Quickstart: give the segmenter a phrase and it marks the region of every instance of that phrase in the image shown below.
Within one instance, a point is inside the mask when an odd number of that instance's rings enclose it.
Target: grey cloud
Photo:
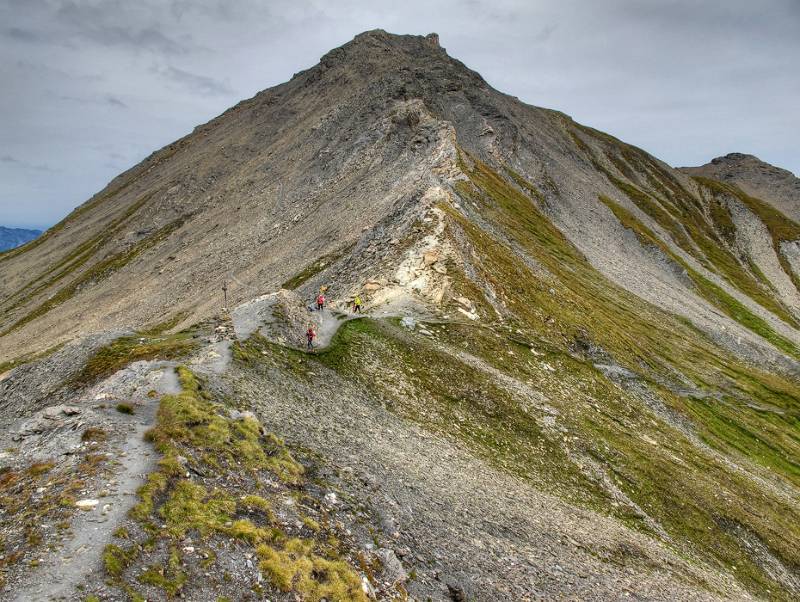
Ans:
[[[81,34],[86,38],[105,46],[126,46],[137,50],[148,49],[172,55],[185,53],[189,49],[183,44],[170,38],[154,27],[150,27],[139,30],[134,30],[116,26],[112,27],[82,30]]]
[[[223,82],[210,77],[193,73],[170,66],[162,68],[156,70],[159,74],[169,80],[198,93],[206,95],[230,95],[234,92],[229,85]]]
[[[57,95],[59,100],[75,103],[87,105],[87,104],[102,105],[125,109],[130,108],[127,104],[118,98],[112,95],[106,95],[102,97],[94,97],[78,96],[65,94]],[[50,90],[49,94],[53,94]]]
[[[29,30],[16,27],[11,27],[3,30],[3,35],[14,40],[25,42],[38,42],[43,39],[40,34]]]
[[[672,165],[698,164],[729,151],[747,152],[800,173],[800,148],[795,144],[800,118],[795,106],[800,90],[795,64],[800,56],[800,0],[700,2],[693,0],[562,0],[558,3],[526,0],[407,0],[402,3],[377,3],[366,0],[342,0],[334,4],[309,0],[5,0],[0,0],[0,109],[3,139],[0,161],[0,213],[6,214],[24,196],[31,219],[55,221],[129,166],[227,109],[237,100],[289,79],[294,72],[311,67],[324,53],[366,29],[381,28],[397,33],[438,33],[449,53],[482,74],[492,85],[531,104],[559,109],[580,121],[644,148]]]
[[[47,172],[54,172],[55,170],[47,165],[30,163],[10,155],[0,156],[0,163],[9,164],[17,168],[25,169],[29,170]]]
[[[109,95],[105,99],[106,104],[117,107],[124,108],[128,108],[128,105],[119,99],[113,96]]]
[[[538,43],[542,43],[548,41],[558,29],[558,24],[551,24],[543,27],[540,30],[534,37],[534,41]]]
[[[63,2],[55,13],[56,22],[65,27],[64,34],[68,36],[76,36],[107,47],[126,47],[136,51],[147,50],[167,54],[181,54],[190,50],[190,45],[164,33],[157,21],[153,20],[147,23],[136,23],[137,18],[142,14],[130,10],[130,5],[113,0],[104,2],[92,3]]]

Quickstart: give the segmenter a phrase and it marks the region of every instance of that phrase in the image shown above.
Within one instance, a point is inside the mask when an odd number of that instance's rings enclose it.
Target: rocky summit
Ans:
[[[745,155],[732,154],[699,168],[674,169],[645,152],[556,111],[530,106],[489,86],[482,77],[448,55],[436,36],[400,36],[373,30],[326,54],[317,65],[246,100],[125,172],[45,234],[0,256],[0,600],[483,600],[797,600],[800,592],[800,197],[795,176]]]

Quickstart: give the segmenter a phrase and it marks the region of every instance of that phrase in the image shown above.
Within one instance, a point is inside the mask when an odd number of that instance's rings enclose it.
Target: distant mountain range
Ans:
[[[0,226],[0,251],[12,249],[38,237],[43,231],[37,230],[14,228],[9,228]]]

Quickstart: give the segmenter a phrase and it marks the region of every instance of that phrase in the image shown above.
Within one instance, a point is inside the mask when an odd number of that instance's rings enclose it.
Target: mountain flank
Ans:
[[[442,48],[437,36],[400,36],[377,30],[361,34],[291,80],[247,99],[124,173],[42,236],[0,256],[0,528],[3,601],[83,596],[95,600],[508,600],[572,599],[795,600],[800,594],[800,364],[800,226],[789,211],[799,201],[782,172],[725,159],[728,178],[710,168],[674,169],[644,151],[550,109],[536,108],[496,90]]]

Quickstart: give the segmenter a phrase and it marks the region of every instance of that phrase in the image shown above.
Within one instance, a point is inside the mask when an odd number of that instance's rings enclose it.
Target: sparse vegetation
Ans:
[[[757,199],[744,199],[747,195],[730,186],[701,178],[694,179],[715,193],[712,202],[703,204],[650,157],[642,151],[595,130],[572,124],[605,144],[605,156],[630,180],[638,179],[630,167],[635,166],[638,174],[646,174],[649,184],[658,193],[650,193],[615,175],[600,162],[590,148],[585,149],[591,156],[594,166],[605,175],[617,189],[633,201],[635,205],[667,231],[678,246],[701,263],[707,269],[718,274],[743,293],[790,325],[797,327],[798,322],[771,290],[769,283],[758,270],[754,270],[752,261],[748,258],[740,259],[733,250],[734,225],[727,206],[718,196],[726,193],[739,198],[753,210],[769,228],[779,260],[798,287],[796,279],[779,247],[779,241],[800,239],[800,227]],[[726,302],[722,308],[740,313],[739,309]],[[714,294],[711,298],[718,299],[720,295]]]
[[[92,355],[82,370],[72,378],[72,383],[85,386],[93,384],[114,373],[131,363],[138,361],[158,359],[169,360],[176,360],[185,357],[196,347],[190,333],[185,332],[174,335],[162,336],[148,336],[141,334],[119,337],[109,344],[101,348]]]
[[[106,465],[92,453],[76,452],[68,462],[54,459],[33,462],[16,469],[7,466],[0,469],[0,513],[4,517],[2,533],[2,553],[0,557],[0,588],[5,582],[6,576],[28,567],[38,566],[43,549],[52,545],[56,527],[61,534],[69,529],[72,517],[76,509],[75,502],[80,491],[96,478],[106,474]]]
[[[600,200],[609,207],[624,226],[635,232],[641,242],[658,248],[677,265],[681,266],[695,285],[699,294],[721,310],[727,315],[747,328],[758,334],[792,357],[800,358],[800,351],[791,341],[780,335],[763,319],[756,315],[720,287],[698,273],[668,248],[655,234],[628,211],[609,198],[601,195]]]
[[[508,324],[467,325],[447,340],[452,347],[469,340],[469,351],[501,371],[533,385],[556,405],[573,436],[567,437],[574,454],[580,449],[609,470],[615,483],[673,537],[681,549],[699,551],[713,563],[736,564],[738,578],[755,593],[785,591],[716,518],[721,514],[748,528],[786,566],[796,565],[800,560],[789,541],[800,541],[800,532],[792,525],[796,513],[779,497],[700,450],[661,418],[654,423],[640,401],[599,375],[591,363],[576,362],[567,343],[592,335],[591,345],[640,376],[656,394],[665,409],[691,419],[707,443],[733,456],[762,478],[796,480],[796,467],[785,460],[800,456],[796,434],[798,389],[791,381],[749,367],[720,350],[688,322],[662,312],[608,283],[538,212],[530,200],[473,157],[464,157],[462,168],[471,178],[459,186],[459,193],[469,197],[496,228],[490,234],[443,205],[452,220],[450,226],[469,238],[477,252],[470,260],[475,274],[463,281],[486,281],[513,317]],[[414,372],[390,383],[392,398],[412,383],[416,394],[394,404],[403,411],[411,399],[435,399],[443,384],[418,378],[431,360],[420,351],[425,347],[419,341],[408,351],[416,357],[397,356],[391,342],[369,343],[388,334],[385,326],[363,338],[352,331],[368,325],[345,324],[329,353],[345,355],[332,364],[323,352],[318,359],[339,371],[363,361],[379,361],[387,373],[402,374],[402,364],[423,356],[422,366],[413,362]],[[502,342],[502,331],[521,328],[546,356],[533,362],[524,347]],[[663,246],[656,235],[628,213],[612,206],[619,219],[647,244]],[[726,391],[729,398],[724,404],[677,394],[688,382],[699,391]],[[642,531],[651,529],[635,511],[606,510]],[[532,272],[520,255],[526,252],[549,272],[546,281]],[[465,412],[457,414],[451,429],[462,432]],[[480,305],[480,289],[473,286],[468,296]],[[723,501],[716,496],[720,490],[739,492]],[[537,365],[545,361],[554,371],[552,378]],[[675,458],[693,458],[692,468],[676,462]],[[465,374],[463,363],[444,372]],[[653,443],[629,435],[646,432]],[[593,507],[603,510],[602,494]],[[422,419],[427,423],[431,411],[426,407]],[[372,378],[363,385],[381,386]],[[502,231],[509,239],[494,239]],[[455,286],[463,280],[453,273]],[[747,432],[731,427],[742,424]],[[769,391],[786,391],[784,396]]]
[[[109,276],[123,267],[140,255],[161,242],[182,225],[183,221],[179,219],[167,224],[151,235],[127,249],[114,254],[92,265],[89,269],[85,270],[69,284],[61,287],[55,294],[4,330],[0,335],[3,336],[20,328],[26,324],[45,314],[74,296],[77,291]]]
[[[162,396],[155,426],[146,436],[162,455],[157,471],[149,475],[147,482],[139,491],[140,502],[130,512],[144,533],[151,532],[153,523],[164,525],[151,551],[134,555],[133,551],[148,546],[134,541],[127,550],[113,545],[106,549],[106,570],[122,590],[131,587],[126,569],[134,562],[143,563],[148,554],[167,559],[146,566],[135,578],[140,586],[156,588],[171,597],[181,593],[189,582],[190,574],[185,567],[179,543],[188,536],[207,545],[210,551],[204,565],[206,571],[214,562],[213,548],[223,542],[232,542],[258,550],[259,557],[269,565],[275,586],[286,591],[294,591],[308,600],[318,600],[327,595],[329,600],[361,599],[360,578],[327,541],[327,531],[317,528],[318,538],[302,539],[289,537],[272,511],[272,502],[256,490],[264,488],[264,483],[277,479],[283,487],[296,488],[302,486],[304,470],[277,437],[263,432],[258,422],[249,417],[229,418],[227,409],[213,401],[202,380],[182,366],[178,371],[182,393]],[[295,570],[299,580],[283,580],[280,570]],[[188,477],[190,471],[204,476],[200,482]],[[126,538],[135,536],[126,531]]]
[[[17,366],[43,359],[55,353],[63,347],[65,343],[60,343],[41,352],[24,355],[12,360],[0,363],[0,374],[2,374],[17,367]]]
[[[336,261],[341,257],[347,254],[352,247],[352,245],[330,254],[321,257],[308,265],[281,285],[281,288],[292,290],[299,288],[307,281],[314,277]]]
[[[103,442],[107,440],[107,433],[104,429],[97,427],[87,427],[83,432],[81,436],[81,440],[85,442]]]

